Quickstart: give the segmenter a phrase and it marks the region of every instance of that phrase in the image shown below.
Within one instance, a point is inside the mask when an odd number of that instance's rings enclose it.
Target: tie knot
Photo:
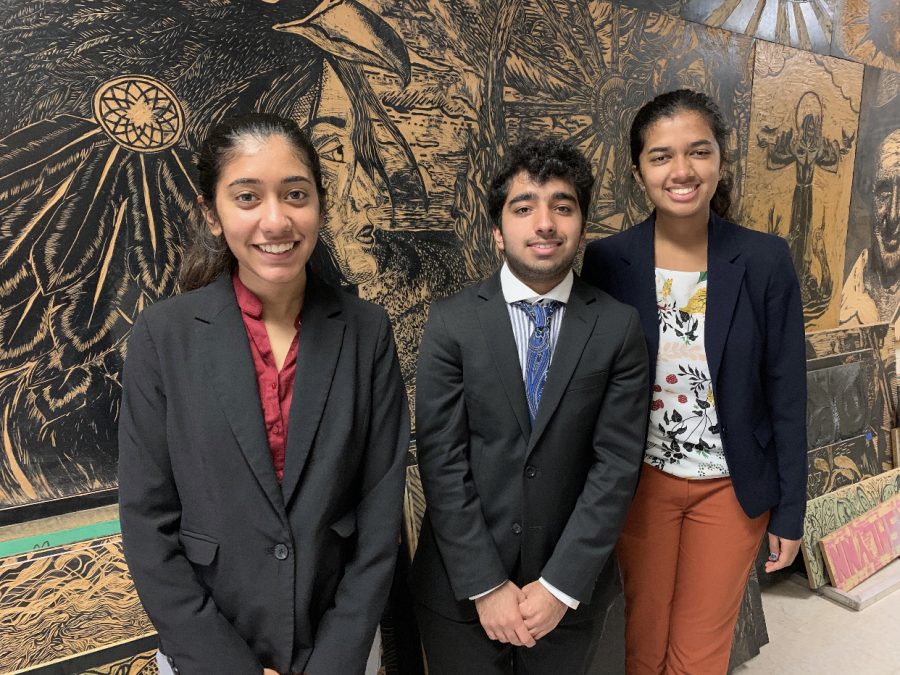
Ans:
[[[528,315],[537,330],[542,330],[548,326],[551,317],[562,305],[561,301],[549,300],[545,300],[538,303],[531,303],[527,301],[519,301],[513,304]]]

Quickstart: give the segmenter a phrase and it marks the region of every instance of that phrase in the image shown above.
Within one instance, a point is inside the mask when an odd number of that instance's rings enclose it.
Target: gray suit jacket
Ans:
[[[600,608],[614,579],[610,555],[632,498],[643,454],[647,420],[648,357],[636,311],[576,278],[568,303],[534,427],[530,425],[523,378],[498,274],[452,297],[433,304],[421,346],[417,375],[416,416],[418,459],[428,507],[410,578],[416,600],[449,618],[462,621],[475,619],[474,603],[467,599],[512,578],[518,568],[523,584],[542,578],[588,607],[567,613],[566,622],[592,616]]]
[[[209,286],[153,305],[135,322],[125,366],[120,427],[120,510],[126,558],[144,607],[159,632],[161,647],[182,673],[260,673],[263,665],[285,672],[344,675],[362,673],[390,584],[397,551],[409,428],[407,406],[387,316],[382,309],[331,288],[310,276],[305,299],[282,485],[277,482],[268,445],[248,339],[229,277],[225,275]]]

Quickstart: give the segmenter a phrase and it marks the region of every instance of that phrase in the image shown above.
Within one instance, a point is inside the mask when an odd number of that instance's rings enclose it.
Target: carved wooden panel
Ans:
[[[900,556],[900,496],[895,494],[892,498],[876,506],[820,540],[820,547],[832,585],[843,591],[851,589]]]
[[[823,54],[830,54],[832,38],[832,28],[835,0],[685,0],[682,16],[687,19],[764,39],[773,42]]]
[[[751,123],[744,191],[743,223],[756,229],[777,234],[787,239],[800,281],[807,331],[837,326],[851,185],[856,151],[856,140],[863,70],[859,65],[760,41],[757,45]]]
[[[900,14],[896,0],[838,0],[835,15],[833,54],[873,66],[900,72]]]
[[[0,560],[0,644],[5,646],[0,652],[0,672],[15,671],[25,667],[54,662],[86,652],[133,640],[155,632],[141,606],[123,557],[120,536],[92,540],[54,549],[41,550]]]
[[[159,670],[157,666],[155,658],[156,650],[152,650],[124,658],[102,665],[89,668],[81,671],[78,675],[159,675]]]
[[[856,164],[850,210],[851,227],[848,233],[840,316],[841,325],[867,324],[886,321],[894,325],[895,340],[900,329],[900,73],[866,67],[863,86],[858,145],[860,161]]]
[[[869,432],[850,439],[811,449],[808,453],[808,468],[807,499],[810,500],[838,489],[861,481],[881,473],[883,469],[874,435]]]
[[[819,546],[819,542],[823,536],[832,532],[881,503],[900,493],[900,469],[895,469],[819,497],[808,502],[801,548],[810,587],[816,589],[827,583],[826,569]]]
[[[858,359],[865,350],[872,350],[874,371],[864,377],[871,382],[865,386],[874,386],[873,392],[877,392],[877,400],[873,403],[871,427],[880,433],[885,428],[890,428],[896,414],[897,379],[895,361],[896,357],[894,337],[888,324],[882,323],[863,326],[851,326],[807,333],[806,340],[806,350],[808,366],[814,370],[817,364],[833,365],[840,362],[851,362]],[[810,391],[813,397],[819,393],[810,384]],[[887,449],[887,443],[878,449],[880,453]],[[831,361],[826,361],[824,357],[830,357]]]

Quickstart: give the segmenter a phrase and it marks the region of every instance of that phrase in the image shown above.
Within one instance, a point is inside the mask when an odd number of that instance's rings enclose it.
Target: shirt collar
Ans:
[[[238,305],[242,313],[249,316],[254,319],[261,319],[263,307],[261,300],[249,289],[243,284],[239,277],[237,269],[232,273],[232,281]]]
[[[570,296],[574,281],[574,274],[571,269],[560,283],[545,294],[538,294],[513,274],[505,261],[500,272],[500,281],[504,300],[509,304],[523,300],[534,303],[544,299],[558,301],[566,305]]]

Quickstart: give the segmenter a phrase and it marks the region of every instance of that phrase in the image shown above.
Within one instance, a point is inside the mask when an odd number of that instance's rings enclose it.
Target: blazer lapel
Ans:
[[[653,216],[635,226],[631,245],[623,261],[619,284],[623,292],[620,298],[638,309],[641,322],[648,348],[651,382],[654,378],[659,345],[659,323],[656,293],[654,240],[655,220]]]
[[[585,347],[593,331],[597,318],[596,310],[592,306],[595,300],[593,293],[588,291],[585,283],[576,278],[566,309],[541,398],[537,416],[529,438],[528,453],[532,450],[555,412],[580,360]]]
[[[203,354],[212,388],[216,393],[235,438],[250,468],[264,492],[279,513],[284,513],[284,504],[275,473],[264,424],[254,368],[246,331],[231,283],[230,275],[225,274],[207,287],[210,299],[196,315],[196,330],[202,334],[202,344],[209,345]]]
[[[712,382],[716,385],[719,370],[734,311],[746,266],[740,258],[740,250],[734,241],[728,228],[736,227],[722,220],[716,214],[711,213],[709,229],[708,254],[708,275],[707,308],[705,328],[705,342],[707,358]]]
[[[509,311],[503,296],[498,272],[482,284],[478,292],[479,297],[484,301],[477,307],[477,314],[487,343],[496,366],[509,403],[521,429],[524,438],[528,438],[531,433],[531,426],[522,372],[518,357],[518,353],[509,316]]]
[[[285,504],[289,504],[298,485],[323,414],[342,346],[345,324],[339,317],[341,309],[335,290],[308,273],[308,283],[302,311],[294,389],[290,410],[284,471],[281,490]]]

